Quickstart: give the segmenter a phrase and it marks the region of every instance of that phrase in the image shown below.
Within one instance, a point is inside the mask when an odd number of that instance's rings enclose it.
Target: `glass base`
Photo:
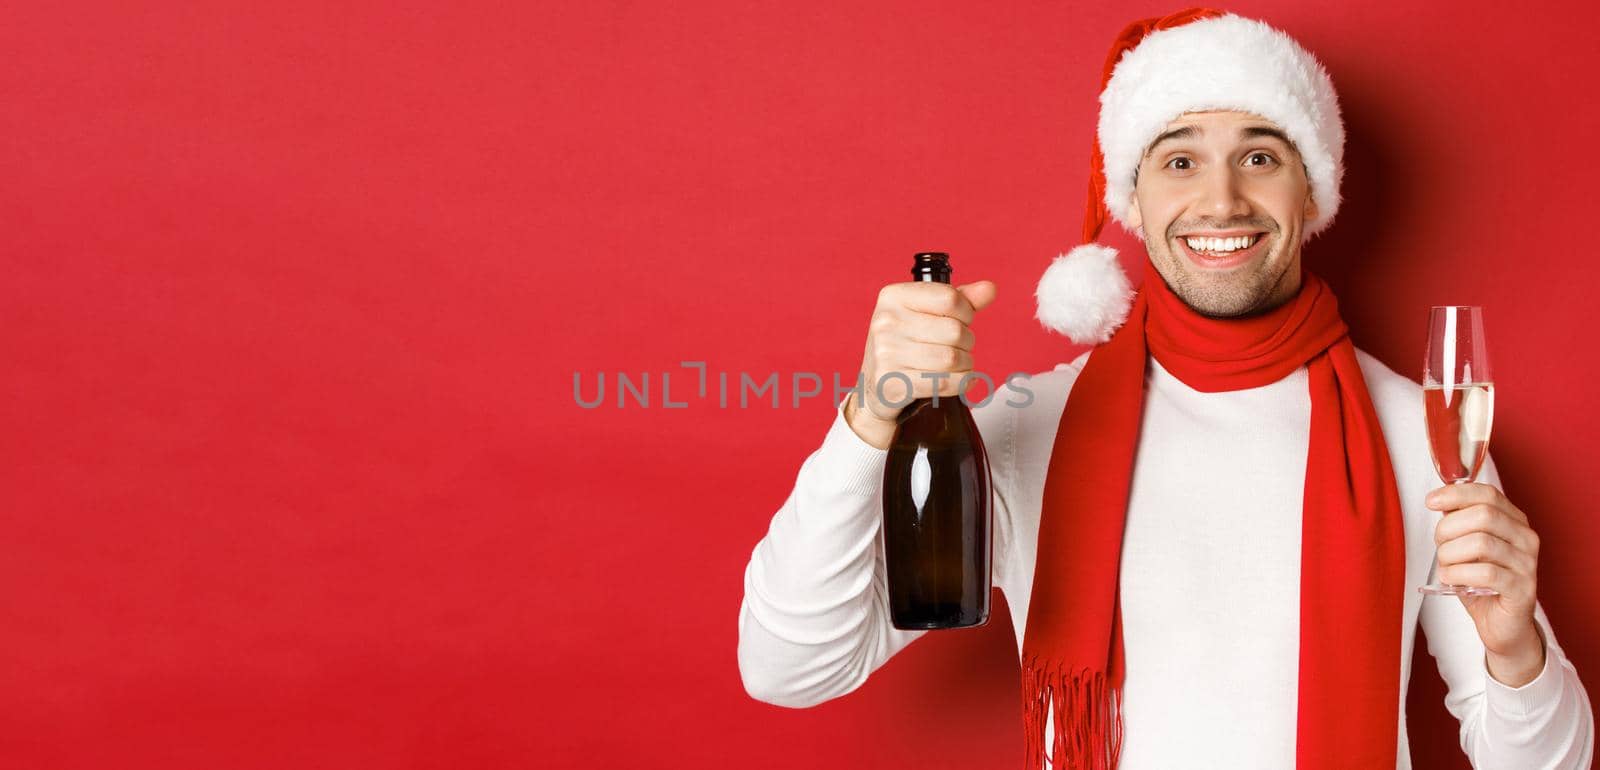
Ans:
[[[1433,595],[1498,596],[1496,589],[1459,585],[1437,584],[1429,584],[1418,587],[1418,591],[1424,594]]]

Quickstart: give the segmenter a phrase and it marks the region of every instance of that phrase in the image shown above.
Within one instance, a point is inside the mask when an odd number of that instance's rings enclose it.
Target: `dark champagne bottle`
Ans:
[[[900,629],[948,629],[984,625],[990,614],[992,546],[991,481],[986,452],[969,407],[957,395],[915,399],[898,414],[896,431],[888,452],[883,485],[883,519],[888,597],[893,625]],[[911,275],[918,281],[951,283],[947,253],[917,253]]]

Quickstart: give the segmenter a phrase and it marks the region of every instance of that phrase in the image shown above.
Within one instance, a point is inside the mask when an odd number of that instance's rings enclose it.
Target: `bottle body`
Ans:
[[[992,554],[991,476],[986,452],[969,406],[957,396],[916,399],[902,409],[887,456],[883,487],[883,528],[888,598],[893,626],[902,629],[949,629],[985,625],[990,613]],[[949,283],[950,272],[947,254],[933,252],[917,254],[912,274],[917,280]]]
[[[948,629],[984,625],[989,619],[991,600],[992,546],[991,481],[987,457],[969,408],[957,397],[941,397],[936,407],[929,398],[910,403],[889,450],[884,477],[884,536],[888,598],[893,626],[902,629]]]

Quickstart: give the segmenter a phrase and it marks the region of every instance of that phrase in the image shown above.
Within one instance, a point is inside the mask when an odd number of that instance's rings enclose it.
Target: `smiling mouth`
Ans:
[[[1265,232],[1237,232],[1239,233],[1211,235],[1193,234],[1177,237],[1178,246],[1192,264],[1207,270],[1223,270],[1237,267],[1251,261],[1266,248]]]
[[[1224,237],[1202,236],[1184,236],[1180,238],[1190,250],[1201,256],[1218,258],[1225,257],[1254,246],[1263,238],[1264,232]]]

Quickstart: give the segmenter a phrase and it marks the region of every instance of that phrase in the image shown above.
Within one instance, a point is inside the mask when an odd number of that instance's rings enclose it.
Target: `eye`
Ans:
[[[1170,160],[1166,163],[1166,167],[1175,170],[1181,171],[1192,170],[1194,166],[1192,159],[1182,156],[1178,156]]]
[[[1276,164],[1277,160],[1270,154],[1263,152],[1255,152],[1250,154],[1246,158],[1246,165],[1257,166],[1266,166]]]

